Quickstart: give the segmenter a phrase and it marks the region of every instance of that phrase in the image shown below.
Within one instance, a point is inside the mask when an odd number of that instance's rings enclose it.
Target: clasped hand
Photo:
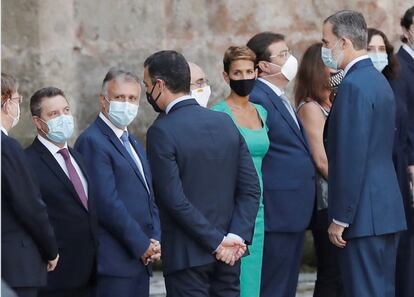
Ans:
[[[160,260],[161,256],[161,247],[160,242],[154,239],[150,239],[150,244],[146,252],[141,257],[141,259],[144,264],[145,265],[149,265],[147,264],[152,263]]]
[[[220,245],[217,251],[216,252],[216,259],[221,261],[231,266],[233,266],[243,255],[246,251],[247,248],[245,244],[239,240],[233,238],[225,237],[225,238]]]

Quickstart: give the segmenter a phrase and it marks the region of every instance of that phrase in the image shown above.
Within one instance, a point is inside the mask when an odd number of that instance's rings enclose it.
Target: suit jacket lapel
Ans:
[[[279,96],[276,95],[268,86],[263,83],[259,81],[262,85],[258,85],[264,90],[268,96],[268,98],[270,101],[275,107],[279,112],[291,128],[297,136],[298,136],[305,146],[306,149],[308,149],[307,143],[303,137],[302,133],[294,120]],[[299,123],[299,119],[298,117],[298,121]]]
[[[406,62],[408,67],[411,68],[412,71],[414,71],[414,60],[405,49],[401,47],[398,52],[398,55]]]
[[[136,139],[130,136],[129,138],[132,145],[139,158],[141,161],[146,182],[141,178],[142,182],[144,183],[144,186],[147,185],[150,191],[150,197],[152,192],[153,193],[151,176],[149,175],[150,171],[147,165],[147,161],[145,155]],[[141,177],[141,173],[140,176]]]
[[[54,157],[46,147],[39,141],[37,137],[36,137],[33,143],[33,145],[40,154],[42,159],[51,170],[57,177],[68,189],[72,193],[72,197],[79,203],[82,208],[86,210],[81,201],[71,181]]]
[[[98,117],[96,121],[97,124],[101,131],[107,136],[109,140],[128,162],[133,169],[135,173],[139,179],[143,184],[145,187],[145,182],[135,162],[130,155],[124,146],[112,130]]]

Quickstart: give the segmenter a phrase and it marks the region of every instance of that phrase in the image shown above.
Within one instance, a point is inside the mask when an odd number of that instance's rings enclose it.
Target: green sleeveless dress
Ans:
[[[253,104],[263,124],[263,127],[259,129],[250,129],[239,126],[236,121],[227,103],[223,100],[213,106],[212,110],[223,112],[227,113],[233,120],[242,135],[243,136],[253,160],[254,165],[258,175],[261,189],[261,198],[258,213],[256,219],[252,244],[249,248],[250,255],[242,258],[241,261],[240,287],[241,291],[241,297],[260,297],[260,290],[261,274],[263,253],[264,231],[264,217],[263,194],[263,187],[261,167],[262,167],[262,161],[268,150],[270,143],[267,133],[268,129],[266,125],[267,112],[261,105]]]

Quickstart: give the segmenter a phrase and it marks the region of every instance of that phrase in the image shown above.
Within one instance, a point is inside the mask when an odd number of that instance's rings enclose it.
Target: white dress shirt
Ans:
[[[298,128],[300,129],[300,128],[296,114],[294,109],[292,105],[283,91],[279,88],[273,84],[266,80],[262,78],[258,78],[258,80],[269,86],[276,95],[280,97],[283,103],[295,122]]]
[[[69,173],[67,169],[65,161],[63,157],[58,151],[62,149],[51,142],[45,138],[38,134],[38,138],[41,143],[49,150],[52,155],[56,160],[62,169],[68,177],[69,179]],[[70,159],[77,173],[80,178],[84,191],[87,197],[88,197],[88,185],[84,175],[83,175],[82,171],[76,161],[73,157],[69,151]],[[63,148],[69,149],[66,142]]]
[[[1,130],[4,134],[8,136],[8,133],[6,129],[2,126],[1,125]]]
[[[404,43],[402,46],[402,47],[414,60],[414,50],[408,45]]]
[[[126,126],[125,129],[121,129],[116,126],[102,113],[100,113],[99,116],[104,122],[112,130],[119,140],[122,145],[124,145],[123,141],[121,139],[122,134],[126,131],[128,132]],[[131,143],[130,142],[130,147],[133,154],[135,163],[136,163],[139,171],[145,183],[146,188],[149,193],[149,188],[146,180],[143,168],[142,163],[139,157]]]
[[[185,95],[180,97],[179,97],[175,99],[167,105],[165,112],[167,114],[168,114],[170,110],[171,110],[173,106],[182,101],[190,99],[195,99],[189,95]]]
[[[369,59],[371,58],[367,55],[364,55],[360,56],[356,58],[349,63],[347,65],[344,70],[343,76],[345,77],[347,73],[353,65],[354,65],[358,62],[364,59]]]

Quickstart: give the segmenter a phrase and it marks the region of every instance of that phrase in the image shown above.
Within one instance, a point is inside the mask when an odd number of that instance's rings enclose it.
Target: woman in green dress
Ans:
[[[223,75],[226,82],[230,85],[231,91],[228,97],[213,106],[212,109],[218,111],[227,113],[232,119],[244,138],[252,158],[259,178],[261,190],[263,189],[261,169],[262,160],[269,148],[269,142],[266,125],[267,111],[261,106],[249,102],[249,94],[253,88],[257,75],[255,68],[255,55],[247,46],[231,46],[226,51],[223,59],[224,69]],[[241,263],[240,286],[242,297],[259,297],[260,293],[260,287],[263,247],[264,235],[264,210],[262,196],[256,220],[252,244],[249,248],[250,255],[242,258]]]

